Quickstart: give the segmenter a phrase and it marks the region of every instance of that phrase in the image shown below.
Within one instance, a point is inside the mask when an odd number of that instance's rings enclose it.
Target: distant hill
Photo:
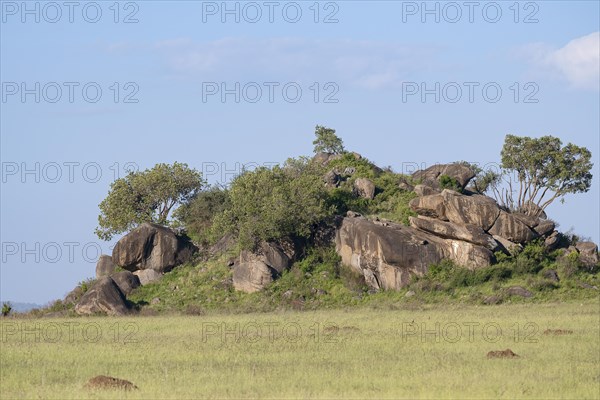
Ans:
[[[42,308],[43,306],[38,304],[32,303],[28,303],[12,302],[8,301],[10,304],[12,308],[12,312],[24,313],[36,308]],[[6,303],[7,301],[3,301],[2,303]]]

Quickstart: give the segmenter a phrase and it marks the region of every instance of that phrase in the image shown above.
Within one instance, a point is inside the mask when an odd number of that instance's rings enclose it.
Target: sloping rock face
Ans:
[[[554,224],[550,221],[535,218],[521,214],[514,214],[503,211],[494,200],[486,196],[475,194],[466,195],[446,189],[442,193],[419,197],[412,200],[409,205],[419,216],[434,218],[454,224],[454,230],[458,227],[472,231],[477,228],[490,236],[497,236],[510,242],[518,244],[525,244],[540,236],[549,234],[554,228]],[[455,231],[454,238],[473,242],[473,238],[463,235],[458,237]],[[448,235],[442,232],[437,232],[432,228],[428,229],[424,229],[447,237]],[[490,242],[495,239],[490,237],[485,240]]]
[[[286,252],[281,246],[273,243],[262,243],[256,253],[246,251],[242,251],[240,255],[239,260],[234,266],[233,273],[233,285],[236,290],[250,293],[262,290],[281,274],[286,269],[290,266],[293,256],[289,251]]]
[[[499,236],[515,243],[525,244],[538,236],[535,232],[528,227],[521,219],[504,211],[501,211],[497,219],[493,225],[489,230],[489,233]]]
[[[476,176],[472,169],[465,165],[461,164],[437,164],[439,165],[434,165],[424,170],[417,171],[411,175],[413,178],[421,180],[424,185],[434,188],[440,188],[439,179],[442,175],[446,175],[456,180],[460,186],[464,189],[470,181],[470,180]]]
[[[112,274],[111,277],[116,284],[124,295],[127,296],[135,289],[141,285],[139,277],[128,271],[122,271]]]
[[[113,279],[109,277],[103,277],[98,280],[82,297],[75,307],[75,312],[80,315],[105,314],[111,316],[126,315],[129,311],[125,297]]]
[[[416,185],[415,190],[419,196],[410,202],[410,206],[419,216],[409,218],[410,228],[389,222],[372,221],[350,212],[339,226],[336,237],[336,248],[344,264],[361,273],[369,285],[376,289],[398,289],[408,284],[412,275],[422,275],[427,272],[429,266],[445,259],[451,260],[458,265],[473,269],[491,265],[494,261],[493,251],[503,251],[508,254],[514,253],[525,244],[541,236],[551,241],[554,230],[554,222],[520,213],[507,213],[491,197],[470,193],[463,194],[449,189],[440,190],[424,185]],[[468,173],[460,174],[461,168],[456,171],[441,166],[428,172],[424,177],[436,176],[454,171],[455,176],[461,177],[461,185],[471,179]],[[578,251],[592,260],[597,252],[591,244]]]
[[[483,246],[491,250],[496,250],[499,244],[479,226],[467,224],[463,225],[459,225],[449,222],[442,221],[431,218],[421,216],[417,218],[409,217],[410,225],[415,228],[434,234],[443,238],[454,239],[469,242],[476,245]]]
[[[412,275],[422,275],[426,273],[430,265],[437,263],[444,259],[450,259],[461,265],[474,268],[490,265],[493,259],[493,254],[489,249],[467,242],[450,239],[444,239],[415,228],[390,223],[379,224],[361,217],[351,217],[343,219],[336,235],[336,249],[342,258],[342,262],[363,275],[370,287],[377,289],[400,289],[408,284]]]
[[[120,239],[113,250],[112,257],[113,262],[123,268],[132,272],[137,270],[152,269],[160,273],[164,273],[171,270],[176,266],[188,261],[197,249],[187,240],[183,237],[176,235],[174,231],[164,226],[148,223],[144,223]]]
[[[500,213],[500,208],[494,200],[486,196],[480,195],[463,195],[455,191],[445,189],[442,193],[445,215],[448,220],[456,224],[468,224],[478,226],[487,231],[493,226]]]
[[[100,278],[104,276],[108,276],[112,274],[115,270],[115,266],[112,260],[112,257],[107,255],[101,255],[97,263],[96,268],[96,278]]]

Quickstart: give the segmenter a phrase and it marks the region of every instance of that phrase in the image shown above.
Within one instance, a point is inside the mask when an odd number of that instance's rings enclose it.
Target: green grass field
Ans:
[[[535,304],[506,304],[495,306],[456,305],[416,305],[394,310],[367,308],[235,315],[171,316],[116,318],[32,319],[6,318],[1,321],[0,399],[138,398],[143,399],[219,398],[332,398],[336,399],[449,398],[544,398],[600,398],[600,305],[597,299],[578,302]],[[107,375],[130,380],[140,388],[134,391],[90,391],[83,388],[88,379],[97,375]],[[514,359],[487,359],[488,351],[508,349],[521,356]],[[547,329],[567,331],[563,335],[545,334]]]

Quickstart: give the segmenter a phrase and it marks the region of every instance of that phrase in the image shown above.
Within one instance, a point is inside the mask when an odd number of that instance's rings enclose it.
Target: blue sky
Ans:
[[[184,162],[204,172],[210,182],[226,181],[244,165],[272,164],[293,156],[311,154],[315,124],[334,127],[347,146],[383,166],[390,165],[398,172],[410,172],[416,167],[460,160],[495,166],[506,134],[537,136],[550,134],[591,149],[595,165],[593,187],[588,193],[567,196],[566,203],[550,206],[549,213],[563,231],[573,230],[598,242],[600,238],[599,192],[599,81],[599,3],[594,1],[474,2],[471,9],[462,2],[394,2],[390,1],[302,2],[181,2],[151,1],[129,2],[76,2],[71,10],[62,3],[26,2],[1,1],[1,154],[2,162],[0,299],[42,303],[61,297],[82,280],[93,276],[98,252],[110,254],[112,245],[94,237],[99,202],[106,196],[110,183],[131,167],[145,169],[159,162]]]

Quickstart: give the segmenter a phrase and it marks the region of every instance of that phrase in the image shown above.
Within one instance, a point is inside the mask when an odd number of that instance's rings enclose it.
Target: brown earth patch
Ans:
[[[507,350],[497,351],[491,351],[487,353],[487,358],[519,358],[520,356],[516,354],[511,350],[509,349],[505,349]]]
[[[84,388],[93,390],[100,389],[114,389],[127,390],[138,389],[138,387],[129,381],[112,377],[104,376],[100,375],[90,379],[85,385]]]
[[[360,332],[360,328],[353,326],[344,326],[340,328],[340,327],[333,325],[332,326],[328,326],[324,328],[323,332],[326,334],[349,333],[358,332]]]
[[[573,334],[573,331],[571,330],[557,329],[547,329],[542,333],[545,335],[569,335]]]

